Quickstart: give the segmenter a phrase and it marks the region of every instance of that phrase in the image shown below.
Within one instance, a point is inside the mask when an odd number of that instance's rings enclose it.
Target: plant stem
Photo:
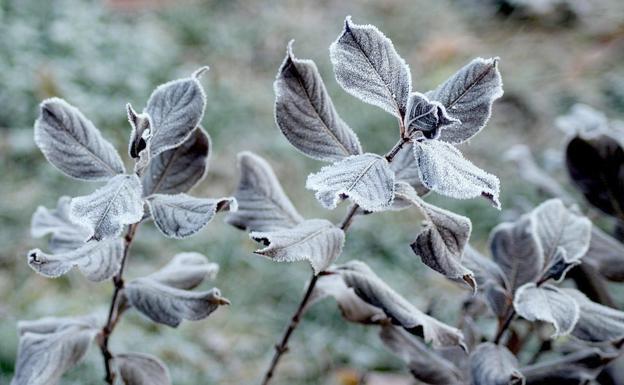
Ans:
[[[114,285],[114,289],[108,314],[107,322],[100,332],[98,340],[103,357],[106,374],[105,381],[111,385],[114,383],[115,375],[112,366],[112,362],[113,356],[108,347],[109,339],[120,316],[119,302],[120,294],[124,287],[123,274],[130,247],[132,243],[139,225],[139,223],[129,225],[124,240],[124,248],[119,270],[112,280]]]
[[[276,368],[283,354],[288,351],[288,343],[292,334],[299,324],[302,316],[305,310],[316,285],[319,276],[323,275],[323,271],[316,275],[312,274],[304,295],[299,304],[298,308],[291,318],[290,322],[279,343],[275,347],[275,351],[270,364],[263,378],[262,385],[268,385],[273,377]],[[358,204],[353,204],[349,209],[346,215],[340,223],[339,228],[346,232],[351,225],[360,208]],[[409,139],[400,139],[384,157],[389,164],[405,144],[409,142]]]

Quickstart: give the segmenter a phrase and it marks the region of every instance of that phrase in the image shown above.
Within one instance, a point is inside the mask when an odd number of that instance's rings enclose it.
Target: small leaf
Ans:
[[[286,57],[278,72],[274,87],[276,96],[275,107],[275,117],[277,125],[292,145],[305,154],[315,159],[327,161],[337,161],[347,156],[360,154],[362,150],[357,136],[351,129],[340,117],[335,109],[316,66],[313,61],[298,59],[292,54],[292,40],[288,46]]]
[[[202,180],[206,173],[211,149],[211,142],[209,136],[202,127],[198,127],[191,134],[182,144],[172,149],[167,150],[152,158],[147,168],[142,175],[143,195],[148,196],[155,193],[168,194],[185,193],[198,184]]]
[[[84,245],[84,241],[89,237],[89,230],[77,223],[72,222],[69,217],[70,205],[71,198],[63,195],[58,201],[56,209],[52,210],[39,206],[33,215],[31,221],[31,235],[34,237],[42,237],[51,234],[48,244],[51,251],[58,253],[72,251]]]
[[[334,209],[340,200],[345,196],[351,199],[363,209],[369,211],[381,211],[390,207],[394,197],[394,174],[384,158],[375,154],[367,153],[362,155],[351,156],[333,164],[322,168],[319,172],[309,175],[306,184],[306,188],[316,191],[316,197],[325,208]]]
[[[595,226],[593,225],[589,249],[583,258],[583,262],[592,266],[604,277],[611,281],[620,282],[624,282],[624,245]]]
[[[401,358],[406,364],[412,375],[421,383],[428,385],[461,385],[466,383],[463,380],[461,371],[452,363],[433,351],[428,346],[412,335],[400,328],[389,325],[385,325],[381,327],[380,338],[389,350]]]
[[[439,139],[443,141],[456,144],[466,141],[478,133],[487,123],[491,114],[492,103],[503,95],[502,80],[498,68],[498,58],[490,59],[476,58],[453,75],[445,82],[434,90],[425,94],[432,100],[438,101],[445,107],[448,114],[461,122],[445,128],[441,133]]]
[[[580,310],[580,316],[571,334],[576,337],[582,340],[592,342],[618,342],[624,340],[624,312],[593,302],[584,294],[578,290],[574,289],[562,289],[563,292],[571,297],[578,303]]]
[[[154,194],[147,199],[150,212],[158,229],[166,236],[181,239],[195,234],[209,223],[218,211],[229,210],[236,211],[236,200],[233,198],[221,198],[217,199],[203,198],[196,198],[183,193],[174,195]]]
[[[207,68],[203,67],[190,77],[169,82],[158,86],[151,95],[144,110],[150,116],[151,130],[150,149],[151,155],[155,156],[169,149],[176,147],[184,142],[199,124],[203,116],[206,103],[206,98],[198,77]]]
[[[69,176],[82,180],[95,181],[104,181],[114,176],[125,172],[122,160],[113,146],[103,138],[99,131],[78,109],[59,98],[50,98],[40,104],[40,115],[35,123],[34,134],[34,141],[50,163]]]
[[[497,177],[482,170],[464,158],[462,154],[453,145],[440,141],[432,140],[421,142],[416,142],[413,147],[418,166],[423,184],[429,189],[444,195],[459,199],[469,199],[478,196],[482,196],[491,201],[496,208],[501,208],[498,200],[500,183]]]
[[[92,320],[85,318],[58,318],[48,317],[34,321],[21,321],[17,324],[20,335],[14,376],[10,385],[54,385],[58,384],[62,375],[83,360],[92,341],[97,333],[97,329],[93,325]]]
[[[249,231],[273,231],[292,227],[304,221],[284,192],[271,167],[264,159],[250,152],[243,152],[238,154],[238,165],[241,175],[235,196],[238,203],[238,212],[228,214],[226,222],[238,228]]]
[[[189,290],[195,288],[206,279],[214,279],[218,272],[219,268],[218,264],[209,262],[205,256],[196,252],[186,252],[175,255],[169,263],[157,271],[149,275],[149,278],[153,279],[167,286],[185,290]]]
[[[401,119],[404,117],[408,98],[411,90],[411,77],[408,65],[397,53],[390,39],[372,25],[359,25],[352,23],[351,18],[347,16],[343,32],[330,47],[330,55],[337,81],[344,90],[365,102],[379,107]]]
[[[310,219],[303,222],[290,229],[285,229],[268,232],[253,232],[249,235],[254,241],[264,243],[266,247],[254,252],[277,262],[290,262],[307,260],[311,265],[316,275],[331,265],[342,252],[345,236],[343,231],[327,220],[319,219]]]
[[[518,368],[518,360],[506,347],[488,342],[479,344],[470,356],[470,369],[472,380],[472,385],[524,385],[525,381],[524,377]]]
[[[149,153],[150,150],[148,145],[151,138],[151,124],[149,114],[138,114],[129,102],[126,106],[128,120],[132,128],[129,144],[129,150],[128,152],[131,158],[137,159],[142,157],[145,149]]]
[[[535,321],[539,320],[551,323],[555,327],[555,332],[551,338],[569,334],[573,329],[579,318],[579,305],[572,297],[554,286],[546,284],[539,287],[532,283],[527,283],[519,288],[516,293],[513,304],[517,313],[524,318],[530,321]]]
[[[459,120],[448,115],[444,106],[440,103],[435,101],[431,101],[423,94],[416,92],[412,92],[409,97],[407,105],[407,112],[404,120],[404,124],[406,131],[406,137],[411,137],[417,132],[421,132],[426,139],[437,139],[444,128],[450,125],[459,124]]]
[[[359,297],[369,304],[383,310],[387,317],[391,319],[394,324],[401,326],[411,333],[423,337],[426,343],[432,343],[434,347],[449,346],[459,346],[466,350],[462,333],[457,329],[449,326],[422,312],[397,293],[383,281],[363,262],[353,260],[330,271],[341,275],[348,287],[352,288]]]
[[[115,355],[114,359],[121,379],[125,385],[170,385],[171,381],[169,372],[164,363],[159,359],[151,355],[140,353],[124,353]]]
[[[395,174],[395,180],[398,182],[405,182],[412,186],[419,196],[425,196],[430,190],[424,186],[420,178],[418,166],[413,152],[412,143],[406,143],[395,156],[390,164],[390,167]]]
[[[53,278],[59,277],[67,273],[75,266],[91,281],[98,282],[111,278],[119,271],[121,261],[123,254],[124,245],[122,239],[111,239],[98,242],[92,241],[85,243],[80,247],[74,250],[61,252],[57,254],[47,254],[38,249],[31,250],[28,254],[28,263],[30,267],[38,273],[46,277]]]
[[[620,219],[624,218],[624,213],[622,207],[624,207],[624,186],[621,182],[621,176],[624,172],[624,150],[616,140],[606,135],[602,135],[588,140],[577,137],[573,138],[568,144],[566,151],[566,161],[568,172],[574,184],[591,204],[607,214]]]
[[[122,232],[122,226],[139,222],[143,216],[143,202],[141,196],[141,185],[137,175],[119,175],[110,179],[105,186],[98,189],[89,195],[73,198],[70,205],[70,219],[88,228],[90,239],[99,240],[118,236]]]
[[[609,123],[607,118],[604,113],[584,104],[574,104],[566,115],[557,118],[555,124],[560,130],[571,136],[578,136],[585,139],[590,139],[605,133],[609,132]]]

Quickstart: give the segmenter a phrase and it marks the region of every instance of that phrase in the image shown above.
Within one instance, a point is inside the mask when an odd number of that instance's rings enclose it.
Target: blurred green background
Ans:
[[[155,85],[190,73],[203,64],[212,67],[202,79],[209,100],[203,124],[214,140],[209,176],[192,193],[197,196],[222,196],[233,192],[237,183],[236,152],[252,150],[267,158],[302,214],[339,220],[347,205],[330,212],[321,207],[304,187],[307,174],[323,165],[298,154],[280,134],[273,121],[273,78],[284,56],[287,42],[294,38],[296,56],[315,60],[341,116],[355,129],[367,151],[385,152],[397,139],[395,118],[344,93],[334,80],[327,47],[341,32],[345,16],[352,15],[354,22],[375,24],[393,40],[397,49],[410,65],[415,90],[428,91],[475,56],[499,56],[506,94],[496,105],[487,129],[461,148],[470,160],[501,178],[503,211],[495,211],[485,200],[455,201],[432,195],[429,200],[473,219],[473,243],[483,249],[492,226],[528,208],[541,198],[516,176],[515,168],[504,160],[504,152],[515,143],[529,144],[543,166],[566,182],[561,161],[562,134],[554,128],[553,119],[578,101],[602,109],[611,119],[624,117],[624,3],[620,0],[492,0],[238,1],[138,0],[78,1],[0,0],[0,285],[0,385],[10,382],[17,346],[16,324],[17,320],[105,311],[112,291],[110,283],[91,284],[75,271],[60,279],[49,280],[35,274],[26,264],[26,250],[46,244],[29,236],[29,220],[37,205],[54,206],[59,195],[78,195],[92,191],[96,185],[69,180],[47,163],[32,141],[32,125],[37,115],[37,104],[46,97],[60,96],[77,106],[124,152],[130,130],[125,117],[126,101],[141,109]],[[154,270],[179,251],[200,251],[222,266],[215,284],[233,302],[204,321],[184,323],[176,330],[154,324],[129,311],[112,338],[112,351],[136,350],[160,356],[169,366],[175,384],[257,384],[273,352],[273,346],[297,304],[310,270],[305,263],[277,264],[253,255],[254,245],[244,233],[227,226],[219,218],[194,237],[181,241],[163,239],[150,223],[141,228],[126,273],[131,278]],[[358,375],[369,371],[385,373],[377,383],[371,375],[369,384],[411,384],[399,360],[384,350],[373,329],[344,323],[331,299],[313,307],[292,339],[291,350],[278,369],[276,384],[356,384]],[[454,324],[467,291],[425,267],[409,248],[422,220],[416,212],[383,213],[359,218],[350,232],[341,261],[358,258],[370,264],[403,295],[429,313]],[[103,371],[98,350],[94,348],[84,363],[66,375],[61,384],[102,383]]]

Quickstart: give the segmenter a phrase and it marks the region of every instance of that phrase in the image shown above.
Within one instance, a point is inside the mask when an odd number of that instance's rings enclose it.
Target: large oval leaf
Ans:
[[[474,385],[524,385],[524,377],[518,368],[518,360],[506,347],[489,342],[479,344],[470,356],[470,370],[472,379],[471,384]]]
[[[66,174],[77,179],[96,181],[106,180],[114,176],[125,172],[123,163],[119,155],[113,146],[103,138],[99,131],[78,109],[59,98],[50,98],[41,103],[39,117],[35,123],[34,132],[34,141],[50,163]]]

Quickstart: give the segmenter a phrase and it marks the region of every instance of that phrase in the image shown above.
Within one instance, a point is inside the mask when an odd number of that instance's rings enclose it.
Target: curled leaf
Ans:
[[[126,106],[128,120],[132,128],[129,144],[129,152],[130,157],[135,159],[143,157],[145,152],[149,153],[150,150],[148,144],[151,138],[151,124],[149,114],[138,114],[129,102]]]
[[[31,221],[31,235],[34,237],[42,237],[51,234],[48,244],[51,251],[59,253],[74,250],[84,245],[84,241],[89,237],[89,230],[77,223],[72,222],[69,215],[71,197],[64,196],[59,198],[56,209],[50,210],[40,205],[33,215]]]
[[[159,359],[151,355],[140,353],[123,353],[115,355],[114,360],[121,379],[125,385],[170,385],[171,381],[169,372],[164,363]]]
[[[525,381],[523,374],[518,370],[518,360],[506,347],[489,342],[479,344],[470,356],[470,369],[472,380],[472,385],[524,385]]]
[[[407,105],[407,110],[404,121],[407,137],[412,137],[417,131],[422,133],[425,138],[430,139],[437,139],[440,135],[441,131],[446,127],[453,124],[460,124],[459,120],[448,115],[446,110],[442,104],[435,101],[431,101],[423,94],[416,92],[412,92],[409,97]]]

